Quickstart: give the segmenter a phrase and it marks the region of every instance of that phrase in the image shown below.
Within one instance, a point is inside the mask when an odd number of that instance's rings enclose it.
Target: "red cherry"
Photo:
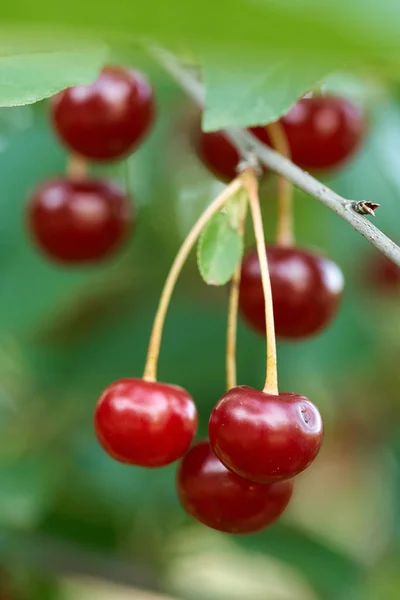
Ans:
[[[99,161],[104,161],[121,158],[128,153],[132,152],[148,131],[153,122],[155,114],[152,87],[142,73],[114,66],[109,66],[104,68],[95,82],[89,85],[71,87],[61,92],[53,98],[51,106],[51,116],[54,128],[66,146],[75,152],[87,158]]]
[[[197,153],[199,157],[204,164],[216,177],[225,182],[231,182],[238,174],[237,169],[241,159],[240,155],[234,146],[225,135],[223,131],[209,132],[202,132],[199,127],[194,144]]]
[[[292,393],[268,394],[243,385],[231,389],[223,396],[212,411],[209,423],[210,442],[215,453],[226,467],[242,477],[262,483],[269,483],[292,478],[307,468],[316,457],[321,446],[323,437],[323,425],[319,411],[306,397]]]
[[[376,290],[389,294],[394,293],[400,293],[400,267],[399,267],[385,256],[383,255],[378,255],[373,257],[367,262],[365,275],[369,286]]]
[[[52,258],[63,263],[87,263],[97,261],[110,255],[126,236],[131,224],[131,211],[128,195],[113,183],[99,179],[75,180],[60,178],[45,182],[38,187],[31,198],[28,208],[28,218],[30,231],[41,249]]]
[[[287,137],[293,162],[302,168],[309,170],[329,169],[337,167],[350,158],[358,148],[364,136],[366,125],[363,111],[347,99],[333,96],[315,96],[301,99],[279,122],[283,127]],[[271,145],[270,139],[265,127],[255,127],[250,130],[264,143]]]
[[[205,166],[219,179],[224,182],[229,182],[236,178],[238,174],[238,167],[241,160],[241,157],[235,146],[231,143],[224,133],[224,131],[206,132],[201,131],[201,127],[198,123],[193,139],[193,144],[198,156]],[[267,168],[263,167],[263,173],[267,173]]]
[[[267,252],[273,299],[275,330],[277,335],[284,338],[304,338],[314,334],[326,326],[336,313],[339,304],[344,283],[342,272],[334,262],[322,256],[297,248],[269,246]],[[264,298],[257,252],[253,250],[243,259],[239,304],[241,313],[245,320],[264,336],[265,334],[265,319]]]
[[[258,531],[272,524],[284,511],[291,497],[293,489],[293,480],[269,484],[259,484],[240,477],[226,468],[215,455],[208,441],[202,441],[193,446],[183,460],[178,471],[177,482],[178,494],[181,502],[186,511],[197,520],[210,528],[229,533],[249,533]]]
[[[183,388],[163,383],[145,381],[141,379],[127,378],[112,383],[102,394],[97,404],[95,412],[95,429],[99,442],[107,453],[120,462],[151,468],[164,466],[173,462],[182,457],[188,450],[196,432],[197,424],[197,411],[192,398]]]

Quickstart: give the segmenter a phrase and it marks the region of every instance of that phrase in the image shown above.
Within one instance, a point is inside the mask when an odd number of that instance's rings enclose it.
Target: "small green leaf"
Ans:
[[[199,271],[205,282],[210,285],[225,285],[231,278],[237,265],[241,259],[243,250],[243,243],[238,233],[231,225],[228,216],[226,212],[220,212],[214,216],[203,231],[199,241],[197,254]]]
[[[106,45],[100,42],[88,42],[82,41],[72,45],[70,41],[57,40],[53,41],[47,39],[43,41],[27,38],[19,46],[14,36],[7,36],[0,40],[0,107],[30,104],[48,97],[69,86],[88,83],[94,80],[107,59],[108,50]]]
[[[292,59],[278,59],[267,62],[251,61],[246,54],[236,57],[234,61],[230,58],[228,62],[215,54],[206,54],[203,59],[204,80],[206,89],[206,106],[203,119],[204,130],[210,131],[228,127],[245,127],[266,124],[274,121],[287,112],[298,99],[332,69],[332,63],[327,59],[323,60],[303,61],[300,65]]]
[[[248,193],[245,190],[241,189],[224,205],[224,210],[227,215],[229,224],[236,230],[238,229],[241,218],[243,211],[243,202]]]

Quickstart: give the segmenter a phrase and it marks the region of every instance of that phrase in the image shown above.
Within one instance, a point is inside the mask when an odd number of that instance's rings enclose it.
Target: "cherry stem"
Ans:
[[[255,236],[265,303],[266,341],[266,378],[263,392],[274,395],[278,395],[277,360],[276,344],[274,320],[271,283],[270,279],[264,234],[259,198],[258,183],[256,176],[250,172],[246,172],[242,174],[247,189]]]
[[[190,253],[203,229],[212,216],[220,210],[226,202],[240,190],[243,186],[243,180],[239,176],[228,185],[223,191],[205,210],[193,226],[180,248],[177,254],[169,272],[162,291],[152,329],[144,372],[143,379],[152,382],[157,380],[157,366],[166,314],[174,288],[180,273]]]
[[[67,176],[70,179],[75,180],[79,180],[83,179],[87,176],[88,166],[87,160],[81,156],[77,154],[70,154],[66,170]]]
[[[280,174],[278,177],[278,220],[276,241],[279,246],[289,247],[294,245],[293,222],[293,184],[287,179]],[[267,129],[274,149],[287,159],[291,160],[291,153],[286,134],[283,127],[279,122],[268,124]]]
[[[231,280],[228,309],[227,339],[226,350],[226,368],[227,390],[237,386],[236,350],[237,336],[237,319],[239,299],[239,294],[241,275],[241,269],[242,265],[240,261]],[[238,234],[243,241],[248,203],[248,198],[246,193],[241,200],[239,210],[240,210],[237,229]]]

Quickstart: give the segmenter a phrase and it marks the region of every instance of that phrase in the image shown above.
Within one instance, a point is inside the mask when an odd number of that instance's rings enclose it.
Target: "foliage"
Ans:
[[[68,5],[41,0],[4,1],[1,8],[4,31],[0,43],[0,103],[2,107],[29,104],[49,96],[68,85],[90,82],[104,63],[122,56],[126,64],[145,66],[157,89],[159,114],[156,132],[128,162],[129,186],[140,211],[136,234],[120,255],[104,266],[72,271],[49,264],[32,246],[22,216],[29,191],[41,180],[65,169],[66,156],[49,129],[46,103],[0,110],[0,430],[0,493],[1,561],[13,570],[21,547],[20,536],[28,536],[33,550],[21,555],[23,563],[33,566],[43,538],[111,556],[111,563],[127,558],[151,569],[157,584],[163,585],[170,558],[170,540],[177,531],[184,531],[187,523],[176,499],[173,467],[156,473],[122,466],[105,457],[94,438],[91,424],[93,405],[103,386],[120,376],[140,375],[157,298],[168,267],[184,235],[219,187],[189,151],[182,116],[190,107],[174,84],[133,42],[147,37],[171,46],[203,67],[207,99],[204,125],[208,129],[270,122],[289,108],[303,92],[336,70],[328,85],[352,96],[355,87],[370,112],[370,131],[363,151],[349,166],[324,180],[344,197],[376,200],[382,204],[376,221],[391,235],[397,235],[400,181],[398,175],[400,111],[396,94],[399,45],[398,26],[400,5],[392,1],[338,0],[334,3],[305,0],[289,4],[274,0],[220,0],[218,6],[209,0],[134,3],[118,0],[113,6],[70,1]],[[398,456],[398,322],[398,302],[377,298],[364,288],[362,270],[373,252],[363,239],[317,202],[296,193],[296,232],[300,245],[321,247],[342,265],[348,284],[341,313],[330,331],[300,346],[283,344],[279,348],[281,388],[299,390],[318,402],[327,423],[327,452],[320,462],[328,468],[315,485],[309,484],[306,506],[310,505],[337,463],[347,466],[354,453],[361,453],[363,468],[373,470],[369,456],[387,451],[389,462]],[[394,569],[388,568],[398,555],[398,483],[393,474],[394,486],[387,485],[388,502],[365,491],[360,529],[350,542],[341,528],[341,512],[304,511],[299,500],[285,522],[260,535],[233,539],[240,551],[269,555],[303,573],[318,598],[329,600],[375,597],[388,588],[395,598],[400,585]],[[199,435],[206,435],[207,415],[224,388],[224,362],[226,290],[205,287],[191,261],[167,319],[159,378],[186,386],[195,397],[201,414]],[[227,282],[243,251],[225,213],[220,213],[203,233],[198,257],[204,279],[221,284]],[[239,381],[260,386],[264,375],[264,344],[243,326],[239,327]],[[275,234],[275,185],[269,180],[263,191],[264,221],[268,238]],[[126,182],[124,165],[93,169]],[[221,243],[230,247],[228,265],[217,258]],[[330,449],[335,439],[346,445],[345,459]],[[386,91],[371,98],[371,87],[354,85],[361,80]],[[381,541],[369,516],[374,508],[379,517]],[[335,492],[338,504],[343,493],[343,481],[338,478]],[[317,536],[311,522],[318,512],[321,526]],[[359,549],[361,542],[371,550],[367,557]],[[349,466],[349,481],[357,475]]]

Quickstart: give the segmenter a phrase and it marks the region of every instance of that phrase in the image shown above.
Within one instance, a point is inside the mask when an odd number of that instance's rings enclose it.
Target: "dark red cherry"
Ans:
[[[307,170],[320,170],[331,169],[339,166],[350,158],[359,147],[364,136],[366,125],[364,114],[360,108],[347,99],[333,96],[314,96],[301,99],[279,122],[283,127],[287,137],[293,162]],[[260,140],[269,145],[271,144],[267,131],[265,127],[257,127],[250,129]]]
[[[186,511],[197,520],[210,528],[229,533],[249,533],[258,531],[272,524],[284,511],[291,497],[293,489],[293,480],[288,480],[270,484],[260,484],[243,478],[228,470],[215,455],[208,441],[202,441],[193,446],[182,460],[177,477],[177,485],[179,498]]]
[[[366,265],[365,276],[369,286],[376,291],[378,291],[389,294],[394,293],[400,294],[400,267],[399,267],[385,256],[383,255],[377,255],[370,258]]]
[[[223,131],[209,132],[202,132],[199,127],[194,142],[194,146],[199,157],[205,166],[219,179],[225,182],[231,182],[238,174],[237,169],[240,162],[240,155],[234,146],[223,133]]]
[[[107,453],[120,462],[151,468],[165,466],[182,457],[188,450],[196,432],[197,424],[197,411],[192,398],[183,388],[173,385],[156,382],[148,382],[141,379],[127,378],[112,383],[102,394],[97,404],[95,412],[95,429],[99,442]]]
[[[199,123],[193,135],[193,144],[199,158],[214,176],[224,182],[229,182],[238,176],[238,167],[241,160],[240,154],[226,136],[223,131],[207,132],[201,131],[201,127]],[[263,172],[264,174],[268,171],[264,166]]]
[[[340,268],[330,259],[303,249],[275,246],[271,246],[266,248],[272,288],[275,328],[277,335],[284,338],[305,338],[314,334],[326,327],[336,313],[341,297],[344,281]],[[241,314],[247,322],[263,335],[265,334],[264,298],[257,252],[253,250],[248,253],[243,260],[239,304]]]
[[[69,88],[61,92],[53,98],[51,105],[51,115],[54,128],[67,147],[77,153],[87,158],[99,161],[105,161],[120,158],[133,151],[149,130],[154,120],[155,110],[152,87],[142,73],[114,66],[109,66],[104,68],[95,82],[89,85],[82,85]]]
[[[268,394],[243,385],[231,389],[221,398],[211,413],[209,424],[210,443],[215,453],[225,466],[244,478],[262,483],[274,482],[294,477],[308,467],[316,457],[321,446],[323,437],[323,425],[319,411],[306,397],[292,393]]]
[[[51,258],[64,263],[87,263],[99,261],[110,255],[119,245],[125,237],[130,228],[132,219],[132,211],[127,194],[112,182],[98,179],[72,180],[65,178],[59,178],[42,183],[32,195],[28,208],[28,221],[30,232],[41,249]]]

